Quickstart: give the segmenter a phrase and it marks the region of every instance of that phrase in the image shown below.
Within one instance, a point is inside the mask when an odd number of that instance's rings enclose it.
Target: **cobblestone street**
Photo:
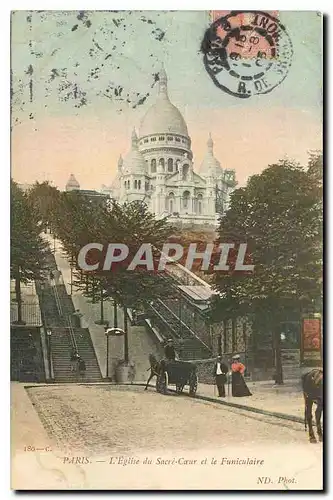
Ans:
[[[172,394],[165,396],[158,394],[152,389],[144,392],[143,387],[118,387],[107,385],[69,385],[58,387],[36,387],[28,389],[29,395],[44,425],[52,438],[56,440],[59,447],[87,453],[109,453],[120,452],[125,453],[138,449],[146,449],[150,450],[168,448],[171,442],[183,449],[199,449],[205,446],[218,447],[235,442],[252,444],[265,443],[306,443],[307,437],[301,425],[290,422],[281,422],[274,418],[251,414],[245,411],[222,407],[218,405]]]
[[[118,386],[103,384],[70,384],[26,387],[15,382],[12,386],[12,484],[18,489],[90,489],[196,489],[291,489],[320,488],[322,483],[322,444],[309,444],[303,425],[234,408],[171,393],[165,396],[159,394],[152,388],[147,391],[141,386]],[[270,478],[260,486],[259,478]],[[253,464],[241,465],[250,460]]]

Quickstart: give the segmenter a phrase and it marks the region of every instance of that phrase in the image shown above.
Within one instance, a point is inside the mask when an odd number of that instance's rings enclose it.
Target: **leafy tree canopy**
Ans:
[[[230,207],[226,215],[221,217],[218,232],[220,242],[242,242],[248,244],[248,261],[254,264],[254,273],[248,274],[232,271],[227,274],[215,273],[214,282],[216,290],[219,294],[215,306],[215,314],[231,312],[237,314],[247,312],[265,311],[268,315],[287,314],[289,310],[298,310],[310,307],[321,298],[322,279],[322,218],[320,177],[317,175],[322,164],[321,155],[318,153],[311,156],[308,170],[289,160],[284,160],[270,166],[259,175],[255,175],[250,178],[246,187],[235,190],[231,196]]]

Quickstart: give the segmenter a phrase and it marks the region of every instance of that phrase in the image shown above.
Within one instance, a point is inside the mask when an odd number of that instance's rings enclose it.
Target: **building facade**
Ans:
[[[116,177],[112,185],[112,196],[121,203],[137,200],[144,201],[152,212],[158,217],[169,216],[171,220],[192,224],[216,224],[217,214],[225,211],[228,205],[229,196],[236,184],[234,170],[222,169],[220,162],[215,158],[213,148],[213,141],[210,135],[207,144],[207,151],[198,173],[194,169],[191,141],[185,121],[179,110],[169,101],[166,71],[162,69],[159,76],[159,91],[156,102],[148,110],[142,120],[138,134],[133,130],[130,150],[124,159],[120,156],[118,163],[118,169]]]

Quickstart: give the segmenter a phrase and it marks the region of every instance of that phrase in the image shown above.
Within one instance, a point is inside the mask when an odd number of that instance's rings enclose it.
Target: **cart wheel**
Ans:
[[[166,394],[168,385],[168,375],[166,371],[160,373],[157,378],[156,387],[157,391],[163,394]]]
[[[197,390],[198,384],[198,377],[196,372],[192,372],[190,376],[189,383],[189,395],[193,397],[195,396]]]
[[[178,383],[180,384],[176,384],[176,392],[177,394],[181,394],[182,393],[184,388],[184,384]]]

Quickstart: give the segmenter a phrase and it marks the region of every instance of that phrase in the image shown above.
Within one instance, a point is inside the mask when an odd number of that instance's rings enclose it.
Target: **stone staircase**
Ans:
[[[99,366],[95,354],[88,329],[78,328],[73,329],[78,352],[81,358],[85,361],[86,367],[85,375],[81,376],[76,372],[71,372],[70,359],[70,355],[72,347],[71,337],[69,328],[61,328],[53,328],[51,340],[51,350],[53,363],[54,377],[56,382],[76,382],[80,381],[93,382],[98,382],[102,380]]]
[[[54,285],[48,279],[42,283],[38,283],[36,287],[39,298],[43,319],[44,327],[51,329],[52,333],[50,341],[51,343],[51,354],[53,366],[54,378],[56,382],[76,382],[81,381],[94,382],[101,381],[102,377],[88,328],[80,328],[80,318],[73,316],[74,308],[71,297],[67,294],[65,286],[60,283]],[[77,349],[78,353],[85,363],[86,367],[86,371],[84,376],[80,377],[78,373],[71,371],[70,355],[73,348]],[[54,271],[58,270],[57,269],[53,254],[49,254],[48,259],[48,267]]]

